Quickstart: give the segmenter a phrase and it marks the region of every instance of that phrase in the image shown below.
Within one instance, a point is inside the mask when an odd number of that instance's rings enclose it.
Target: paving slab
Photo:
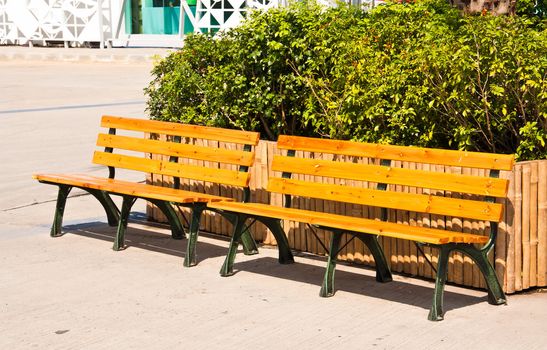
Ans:
[[[339,349],[545,349],[547,345],[547,293],[537,292],[510,296],[506,307],[488,305],[484,291],[448,286],[445,298],[446,320],[435,323],[426,320],[433,292],[433,282],[395,274],[393,283],[377,284],[372,269],[340,263],[336,276],[336,296],[322,299],[318,295],[325,264],[324,257],[300,254],[293,265],[278,265],[276,248],[260,247],[260,255],[248,256],[238,253],[235,276],[220,278],[219,272],[228,243],[225,239],[205,234],[200,235],[198,246],[198,265],[192,268],[182,268],[186,242],[170,239],[168,227],[145,222],[144,201],[136,201],[127,235],[128,248],[118,253],[111,249],[116,228],[108,227],[102,207],[92,198],[76,191],[68,201],[65,218],[65,236],[51,239],[48,235],[55,205],[56,187],[37,184],[30,175],[38,171],[86,172],[106,174],[105,169],[90,164],[101,113],[145,117],[142,89],[148,82],[151,62],[120,65],[88,62],[22,61],[0,61],[0,148],[0,285],[0,349],[148,349],[153,348],[270,349],[274,348]],[[142,181],[141,175],[122,173],[124,177]]]
[[[426,320],[433,289],[432,282],[395,275],[393,282],[385,284],[376,283],[373,270],[341,264],[337,271],[337,294],[331,298],[320,298],[318,294],[325,263],[324,258],[306,255],[298,256],[294,265],[281,265],[276,262],[276,249],[261,248],[258,257],[238,255],[235,276],[223,279],[218,273],[229,242],[217,237],[201,235],[198,246],[198,266],[191,268],[182,268],[186,242],[171,240],[166,227],[153,227],[141,221],[141,213],[134,213],[127,235],[128,248],[120,253],[111,250],[115,229],[107,226],[99,208],[92,208],[90,198],[79,197],[72,200],[63,238],[48,238],[48,218],[54,207],[53,203],[17,210],[17,215],[34,217],[37,210],[47,214],[27,231],[24,225],[8,235],[3,235],[10,225],[2,225],[0,269],[2,276],[0,308],[4,326],[0,328],[0,348],[13,349],[39,348],[134,349],[188,347],[271,349],[275,347],[313,349],[343,348],[414,349],[475,349],[543,349],[547,338],[542,321],[547,318],[547,293],[510,296],[508,306],[493,306],[486,303],[486,292],[448,286],[445,298],[446,320],[435,324]]]
[[[0,62],[13,60],[30,62],[37,61],[69,62],[92,63],[102,63],[135,64],[152,62],[176,50],[177,49],[159,48],[108,48],[104,49],[94,48],[72,48],[46,47],[6,46],[0,46]]]

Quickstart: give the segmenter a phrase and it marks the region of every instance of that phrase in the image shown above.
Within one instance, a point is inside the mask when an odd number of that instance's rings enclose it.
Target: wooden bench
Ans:
[[[370,250],[375,260],[377,281],[386,282],[392,279],[390,269],[378,240],[379,236],[398,238],[437,248],[439,253],[433,302],[428,319],[433,320],[443,320],[443,291],[446,279],[449,255],[454,251],[459,251],[469,256],[479,267],[486,281],[488,289],[488,301],[492,304],[504,304],[506,300],[494,270],[487,257],[496,240],[498,223],[502,217],[502,204],[495,203],[495,198],[505,198],[508,188],[508,181],[498,178],[500,170],[511,170],[515,158],[511,155],[506,155],[408,147],[286,136],[280,136],[276,146],[287,154],[274,156],[271,170],[277,175],[269,179],[267,191],[285,194],[284,207],[253,203],[209,202],[208,207],[238,215],[228,253],[221,271],[222,277],[231,275],[238,245],[246,219],[253,218],[262,221],[277,221],[276,228],[281,230],[280,220],[292,220],[332,232],[327,266],[320,293],[324,297],[334,295],[334,269],[340,249],[342,235],[347,234],[362,241]],[[412,226],[407,224],[387,221],[389,209],[415,212],[421,215],[437,215],[449,218],[463,218],[491,223],[489,236],[462,232],[462,228],[446,229]],[[291,208],[291,200],[295,197],[307,197],[382,208],[380,220]],[[392,161],[416,162],[461,167],[487,169],[490,177],[456,174],[392,167]],[[372,158],[376,160],[376,164],[364,164],[306,157],[295,157],[296,151],[319,155]],[[399,190],[403,186],[431,189],[431,193],[405,193]],[[308,179],[318,176],[334,179],[340,184],[328,183],[318,183]],[[351,185],[360,182],[376,183],[376,188],[367,188]],[[438,191],[451,193],[447,196],[435,195]],[[294,179],[290,178],[292,174],[307,175]],[[284,251],[283,256],[286,263],[288,256]],[[457,192],[460,198],[453,198]]]
[[[94,151],[93,163],[108,166],[109,177],[99,177],[82,174],[37,174],[33,177],[42,183],[59,186],[55,215],[51,231],[52,238],[61,235],[62,219],[67,198],[72,188],[80,188],[94,196],[104,207],[110,225],[118,227],[113,249],[118,251],[124,247],[124,234],[127,226],[130,210],[136,199],[141,198],[153,203],[163,212],[170,224],[173,238],[182,239],[185,235],[184,228],[172,204],[176,204],[190,209],[192,213],[189,225],[190,237],[184,263],[185,267],[195,264],[195,249],[201,214],[206,208],[206,203],[214,201],[233,201],[233,198],[180,189],[181,178],[189,179],[214,184],[237,186],[244,189],[244,201],[248,201],[250,197],[249,183],[250,175],[248,170],[254,161],[254,148],[259,140],[259,133],[166,122],[108,116],[102,116],[101,126],[108,129],[108,133],[98,133],[97,146],[104,147],[104,151]],[[164,187],[115,179],[116,168],[128,169],[148,174],[152,173],[173,177],[173,188]],[[249,232],[245,231],[243,240],[246,254],[253,254],[257,252],[256,244]],[[123,198],[121,212],[117,207],[109,195],[117,195]],[[207,146],[191,144],[197,139],[208,140]],[[219,142],[231,145],[233,149],[219,148]],[[225,217],[234,223],[236,217],[227,213]],[[194,164],[184,164],[178,161],[185,159]],[[235,145],[243,145],[243,150],[237,150]],[[119,130],[130,136],[120,135]],[[163,140],[158,139],[164,134]],[[183,139],[189,142],[182,143]]]

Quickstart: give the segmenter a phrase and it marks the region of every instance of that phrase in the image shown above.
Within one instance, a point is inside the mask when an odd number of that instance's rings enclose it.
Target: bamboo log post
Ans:
[[[146,207],[146,214],[147,220],[154,220],[155,218],[153,211],[154,209],[152,204],[148,201],[147,200]],[[145,180],[147,184],[149,184],[153,183],[153,174],[147,172]],[[152,155],[151,153],[147,153],[145,158],[152,159]],[[144,136],[147,139],[151,138],[151,136],[149,133],[145,133]]]
[[[211,212],[209,211],[205,211],[202,215],[202,222],[203,228],[201,229],[207,232],[211,232],[212,230],[211,220],[212,220]],[[209,193],[210,191],[210,183],[207,183],[203,184],[202,189],[203,193]],[[204,166],[208,168],[214,167],[213,166],[212,162],[208,161],[202,161],[203,166]],[[209,141],[207,140],[201,140],[202,145],[209,147]]]
[[[410,274],[410,246],[412,242],[408,240],[404,240],[403,251],[403,272],[406,274]],[[410,225],[415,225],[416,219],[416,213],[404,211],[405,224]],[[412,193],[416,193],[416,189],[409,186],[405,186],[405,192]],[[413,163],[405,162],[403,166],[404,167],[412,169],[415,169],[415,165]]]
[[[498,233],[494,250],[494,266],[499,280],[502,285],[503,290],[507,291],[507,260],[508,256],[507,251],[508,231],[508,209],[507,207],[509,203],[507,200],[499,199],[498,198],[497,203],[503,203],[504,207],[502,220],[499,226]],[[511,172],[503,171],[505,172],[501,172],[501,178],[509,180]],[[510,183],[509,189],[511,189],[511,185]],[[487,234],[490,232],[484,232]]]
[[[432,215],[432,221],[435,228],[440,229],[444,229],[446,226],[446,219],[444,216],[436,215]],[[433,249],[432,252],[431,256],[431,260],[434,266],[438,266],[439,249]],[[438,172],[443,172],[446,170],[445,169],[444,165],[436,165],[434,169]],[[436,190],[436,194],[440,196],[444,196],[444,191]],[[436,278],[436,273],[432,274],[432,278]]]
[[[449,259],[447,279],[447,281],[451,282],[455,282],[455,263],[456,263],[454,254],[450,254]],[[450,217],[446,217],[444,222],[445,228],[449,230],[453,230],[452,225],[453,225],[453,221]],[[450,191],[446,191],[444,196],[454,198],[455,194],[454,193]],[[447,166],[445,168],[445,172],[448,173],[453,173],[454,171],[453,167]]]
[[[403,272],[404,258],[404,248],[403,248],[405,241],[404,243],[401,239],[397,239],[396,241],[397,247],[397,263],[395,271],[400,273]],[[405,222],[405,216],[403,211],[401,210],[397,210],[397,223],[402,224]],[[396,185],[396,191],[398,192],[402,192],[403,190],[403,186],[401,185]],[[403,162],[396,162],[397,166],[398,167],[402,167],[404,166]]]
[[[354,239],[354,261],[360,263],[364,263],[364,245],[362,241],[358,239]],[[363,209],[360,205],[354,204],[352,208],[352,215],[359,217],[365,217],[364,214]],[[390,256],[390,248],[386,244],[386,240],[382,240],[382,246],[384,250],[386,257],[389,262]],[[364,187],[363,183],[355,182],[356,187]]]
[[[218,233],[226,236],[230,234],[232,229],[232,225],[231,224],[228,220],[221,216],[220,215],[221,226],[219,231],[218,229]],[[231,191],[230,186],[224,185],[223,184],[219,186],[220,190],[220,196],[225,197],[231,197]],[[228,144],[225,142],[219,142],[219,148],[226,149],[228,149]],[[228,167],[225,163],[220,163],[219,166],[220,169],[228,169]]]
[[[531,259],[530,238],[530,190],[531,170],[529,164],[527,163],[522,165],[522,289],[528,289],[530,286],[530,260]]]
[[[298,228],[301,239],[301,243],[303,246],[304,251],[310,252],[317,255],[317,239],[312,239],[312,235],[309,233],[309,229],[306,224],[298,223]],[[308,197],[304,197],[300,199],[300,209],[311,210],[311,199]],[[312,176],[307,174],[299,176],[303,181],[311,181]],[[305,158],[311,158],[311,152],[306,151],[302,153]]]
[[[384,249],[385,255],[388,265],[391,269],[392,251],[393,239],[389,237],[383,237],[382,242],[382,248]],[[387,220],[391,222],[393,222],[393,210],[388,210],[387,213]],[[364,213],[363,212],[363,217],[366,217]],[[359,242],[355,243],[359,245]],[[387,186],[391,186],[393,185],[389,185]]]
[[[299,222],[295,223],[296,227],[299,237],[300,246],[302,251],[308,251],[313,253],[308,243],[308,231],[307,233],[308,227],[304,224]],[[298,208],[308,210],[307,203],[307,199],[301,196],[298,201],[299,203]],[[300,180],[306,180],[310,176],[302,174],[299,177]],[[302,152],[302,157],[309,158],[309,152]]]
[[[284,220],[283,223],[283,228],[285,233],[286,233],[289,244],[290,247],[294,249],[294,234],[291,230],[291,225],[292,225],[291,221],[287,220]],[[280,195],[282,199],[282,203],[283,205],[285,204],[284,200],[284,196],[282,196]],[[277,153],[279,154],[282,152],[279,150],[277,150]]]
[[[431,278],[432,276],[432,270],[430,266],[426,259],[430,259],[430,253],[431,249],[427,247],[423,247],[422,250],[423,253],[421,261],[422,262],[421,267],[422,267],[421,276]],[[423,213],[420,214],[423,227],[431,227],[430,215]],[[423,164],[423,170],[431,171],[431,164]],[[426,188],[425,187],[422,191],[423,194],[429,194],[431,190]]]
[[[538,224],[537,228],[538,232],[538,286],[542,287],[547,286],[547,160],[543,160],[538,165]]]
[[[195,181],[194,184],[194,190],[201,193],[205,193],[206,191],[205,183],[201,181]],[[208,220],[207,216],[202,216],[202,218],[200,221],[200,230],[207,231],[208,231],[207,226],[207,224],[206,226]],[[206,145],[206,140],[200,139],[196,139],[195,141],[194,139],[194,144],[198,146],[202,146]],[[203,160],[195,160],[193,164],[199,166],[205,166],[205,161]],[[210,227],[209,225],[209,229],[210,231]]]
[[[422,253],[418,251],[416,247],[417,261],[417,275],[420,276],[424,276],[425,274],[425,258]],[[417,217],[417,224],[420,228],[425,226],[424,219],[424,215],[420,213]],[[426,170],[425,167],[429,165],[420,163],[418,168],[421,170]],[[419,193],[421,194],[425,194],[426,192],[423,188],[419,188]]]
[[[530,172],[530,194],[529,203],[530,214],[529,212],[530,222],[529,224],[530,230],[530,287],[534,287],[538,285],[537,280],[538,246],[538,219],[537,215],[538,211],[538,162],[529,162]]]
[[[508,195],[505,208],[507,221],[507,259],[506,266],[507,282],[506,293],[514,293],[516,289],[515,286],[515,252],[516,248],[515,229],[515,222],[516,194],[516,173],[514,169],[510,174],[510,182],[508,191]]]
[[[418,251],[416,246],[413,242],[410,245],[410,274],[414,276],[418,275]],[[416,212],[413,218],[414,220],[413,226],[421,226],[421,217]],[[414,163],[415,169],[420,170],[422,169],[422,163]],[[423,192],[422,188],[418,187],[415,189],[415,193],[422,194]]]
[[[164,186],[168,185],[169,181],[168,176],[164,176],[160,174],[156,174],[155,178],[154,179],[154,184],[158,186]],[[164,223],[166,223],[167,219],[163,212],[156,207],[155,211],[156,213],[157,221]],[[159,134],[159,140],[163,141],[167,141],[167,136],[165,134],[161,134],[160,136]],[[169,159],[168,158],[162,155],[156,155],[157,159],[161,160],[165,160],[165,158]]]
[[[380,216],[381,209],[376,207],[368,206],[363,209],[367,218],[378,220]],[[364,260],[365,264],[370,266],[372,264],[373,258],[371,253],[366,244],[363,249],[364,253]],[[365,187],[371,189],[377,189],[377,184],[369,181],[365,182]],[[372,158],[368,158],[369,164],[373,164],[377,165],[380,161]],[[398,254],[395,252],[394,254],[395,258],[394,258],[396,262],[393,269],[395,269],[397,265]]]
[[[265,170],[262,174],[262,182],[265,190],[268,184],[267,185],[268,178],[273,176],[273,172],[271,170],[271,163],[275,152],[274,148],[275,144],[273,142],[261,141],[261,143],[266,143],[266,148],[267,156],[262,161],[266,160],[267,167],[265,168],[261,165],[260,169]],[[279,194],[272,193],[269,197],[269,203],[273,205],[282,206],[282,202]],[[272,233],[268,229],[266,236],[264,240],[264,244],[273,245],[277,244],[275,239]]]
[[[478,288],[485,288],[486,286],[485,281],[479,268],[475,262],[473,262],[473,287]],[[485,229],[485,221],[473,220],[473,233],[477,234],[484,235]],[[475,175],[484,177],[488,175],[484,169],[473,169]],[[475,194],[474,199],[483,199],[479,198]],[[492,264],[493,261],[489,255],[489,259]]]
[[[463,274],[464,276],[463,283],[469,286],[473,286],[473,261],[469,256],[465,255],[463,256],[464,268]],[[472,224],[469,219],[465,218],[463,221],[463,233],[472,233]],[[472,175],[471,168],[464,168],[461,172],[465,175]],[[471,197],[468,195],[464,195],[463,198],[468,199]]]
[[[390,250],[387,257],[389,266],[392,271],[395,271],[395,269],[397,262],[397,240],[394,238],[389,238],[390,245]],[[389,221],[395,223],[397,220],[397,214],[396,210],[389,210],[388,213],[389,217]]]
[[[269,203],[269,198],[267,190],[268,158],[268,154],[270,143],[264,142],[260,142],[256,147],[257,163],[256,161],[253,167],[253,174],[256,180],[255,187],[255,198],[258,203]],[[257,223],[255,230],[257,234],[256,238],[260,237],[260,241],[265,242],[268,234],[266,227],[262,223]]]
[[[162,221],[161,212],[156,206],[152,204],[151,206],[152,208],[152,215],[154,219],[154,221],[160,222]],[[154,174],[151,174],[151,183],[158,186],[162,186],[162,179],[161,175],[152,173]],[[160,157],[156,154],[151,154],[151,159],[156,160]],[[153,135],[151,136],[155,139],[159,139],[159,135]]]
[[[454,262],[454,282],[458,284],[464,284],[464,263],[463,254],[460,252],[453,252]],[[463,223],[462,219],[457,217],[452,217],[452,230],[456,231],[457,230],[463,230]],[[452,167],[452,172],[456,174],[461,174],[462,169],[459,167]],[[458,193],[453,193],[453,198],[461,198],[461,195]]]
[[[328,234],[329,233],[324,230],[317,230],[317,237],[318,235],[320,241],[327,247],[329,242]],[[327,212],[327,202],[323,200],[317,199],[315,201],[315,208],[318,210]],[[324,178],[320,176],[316,176],[315,179],[317,181],[324,182]],[[321,255],[327,255],[328,253],[329,252],[321,247]],[[319,154],[319,159],[328,159],[327,155],[323,154]],[[319,245],[320,245],[318,241],[317,243]]]
[[[515,167],[515,211],[514,216],[515,238],[515,291],[521,291],[523,283],[522,282],[522,237],[523,239],[522,221],[522,165],[518,164]]]
[[[315,209],[319,211],[324,211],[325,209],[325,201],[318,199],[314,199],[313,201]],[[326,234],[324,230],[316,230],[318,236],[320,241],[324,243],[327,242]],[[318,247],[319,251],[321,252],[320,255],[326,255],[329,253],[325,250],[324,250],[322,246],[320,246],[319,241],[315,243],[319,246]],[[323,179],[321,176],[315,176],[314,180],[322,183]],[[324,156],[320,154],[320,155],[315,154],[317,155],[314,156],[319,159],[323,159]]]
[[[355,261],[355,250],[354,245],[355,239],[353,239],[347,244],[346,251],[345,250],[347,260],[353,262]],[[353,204],[347,203],[344,206],[343,211],[344,211],[346,215],[352,215],[353,209]],[[355,187],[355,181],[351,180],[346,180],[346,184],[350,186]],[[349,156],[345,158],[347,162],[351,162],[354,158]],[[347,234],[346,237],[347,240],[352,239]]]

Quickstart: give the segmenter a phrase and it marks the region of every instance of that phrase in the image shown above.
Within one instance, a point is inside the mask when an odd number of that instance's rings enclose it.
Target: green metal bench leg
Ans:
[[[172,206],[169,202],[152,200],[148,200],[152,203],[158,207],[166,217],[170,225],[172,234],[172,238],[177,240],[181,240],[185,238],[185,234],[183,226],[176,212]]]
[[[196,253],[195,253],[197,241],[199,233],[200,220],[202,212],[205,210],[206,206],[201,204],[196,204],[192,210],[192,214],[190,223],[188,240],[187,244],[187,248],[183,265],[186,267],[190,267],[196,265]]]
[[[106,213],[108,221],[109,226],[117,226],[119,219],[119,214],[120,212],[116,205],[111,198],[108,193],[98,190],[83,188],[82,189],[86,191],[95,197],[100,203],[103,207]]]
[[[255,255],[259,253],[257,244],[252,235],[249,228],[248,228],[243,231],[241,238],[241,242],[243,247],[243,251],[245,255]]]
[[[488,302],[493,305],[499,305],[506,304],[506,297],[499,282],[495,271],[493,267],[489,261],[488,262],[487,253],[479,250],[472,246],[467,249],[462,251],[470,256],[475,262],[481,271],[485,279],[488,289]]]
[[[262,222],[271,231],[275,238],[277,243],[279,255],[279,263],[284,264],[289,264],[294,263],[294,258],[292,253],[289,247],[289,243],[286,236],[284,231],[281,225],[281,221],[279,219],[263,218],[258,218],[258,220]]]
[[[71,186],[63,185],[59,185],[58,198],[57,196],[56,208],[53,222],[50,234],[51,237],[57,237],[62,235],[62,224],[66,202],[68,196],[72,188]]]
[[[334,287],[334,278],[337,256],[339,251],[342,234],[338,232],[333,232],[331,240],[330,249],[329,253],[328,258],[327,266],[322,285],[320,292],[320,297],[328,297],[333,296],[335,292]]]
[[[452,248],[446,245],[439,246],[439,258],[437,267],[437,271],[434,294],[433,302],[428,317],[429,321],[440,321],[444,319],[443,305],[443,301],[444,287],[446,282],[448,265],[448,259]]]
[[[238,216],[235,223],[233,232],[228,252],[222,267],[219,274],[223,277],[225,277],[233,275],[233,266],[237,252],[246,219],[246,216]]]
[[[118,223],[118,227],[113,248],[113,250],[117,251],[121,250],[124,246],[124,238],[126,229],[128,224],[128,220],[131,208],[137,198],[126,196],[123,197],[122,207],[120,215],[120,219]]]
[[[372,254],[375,262],[376,270],[376,280],[383,283],[392,281],[392,275],[388,264],[383,251],[378,241],[378,237],[374,235],[358,235],[358,238],[368,247]]]
[[[258,254],[258,248],[254,239],[249,229],[250,228],[246,228],[242,234],[241,238],[241,242],[243,246],[243,250],[245,255],[253,255]],[[223,212],[218,212],[223,215],[234,227],[237,219],[237,217],[235,214]]]

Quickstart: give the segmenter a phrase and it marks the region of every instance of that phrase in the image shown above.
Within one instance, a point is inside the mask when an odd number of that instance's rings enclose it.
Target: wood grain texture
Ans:
[[[460,151],[427,148],[385,145],[359,142],[311,138],[295,136],[280,135],[277,142],[280,149],[289,149],[320,152],[381,159],[386,159],[455,166],[490,169],[505,170],[511,170],[514,163],[514,156],[488,153]]]
[[[387,191],[359,188],[352,188],[340,185],[311,183],[299,180],[271,178],[268,185],[268,191],[301,196],[308,196],[322,199],[396,209],[443,215],[464,217],[481,220],[500,221],[502,206],[497,203],[487,203],[482,201],[464,200],[427,195],[423,195],[400,192]]]
[[[439,244],[452,242],[465,243],[485,243],[488,239],[483,236],[426,228],[415,227],[403,224],[399,224],[369,219],[350,217],[343,215],[310,211],[301,209],[277,207],[266,204],[256,203],[221,202],[210,203],[209,207],[254,215],[271,217],[322,226],[343,229],[370,234],[374,234],[435,244]]]
[[[360,164],[346,162],[321,160],[295,157],[278,156],[273,159],[272,170],[277,171],[285,171],[294,173],[338,178],[381,183],[396,184],[417,187],[444,190],[497,197],[505,197],[508,189],[508,181],[504,179],[498,179],[481,176],[474,176],[458,175],[441,172],[435,172],[413,169],[406,166],[402,168],[387,166]]]
[[[508,193],[506,209],[507,223],[508,223],[507,230],[507,255],[506,266],[507,282],[506,293],[515,293],[515,252],[516,248],[515,231],[515,225],[516,187],[516,181],[515,179],[516,175],[513,170],[510,174],[510,184]]]
[[[538,234],[538,286],[547,286],[547,161],[543,161],[538,164],[538,228],[537,226]]]
[[[522,291],[522,258],[523,248],[522,243],[523,239],[522,224],[522,203],[523,199],[522,194],[522,164],[517,164],[515,167],[515,192],[514,215],[514,226],[515,230],[514,234],[515,242],[515,272],[514,276],[515,282],[515,291]]]
[[[153,173],[189,179],[243,187],[248,185],[250,174],[242,172],[225,169],[216,169],[206,168],[194,165],[174,163],[164,160],[156,160],[118,154],[96,151],[93,158],[94,163],[113,167]]]
[[[534,287],[538,285],[537,280],[538,282],[538,215],[538,165],[535,161],[528,165],[530,168],[530,195],[529,203],[530,215],[529,213],[530,226],[530,287]]]
[[[218,196],[158,186],[131,182],[121,180],[104,178],[80,174],[69,175],[65,174],[37,174],[33,176],[37,181],[58,184],[64,184],[72,186],[95,189],[105,191],[110,193],[128,195],[143,198],[155,199],[179,203],[205,202],[225,200],[229,201],[233,199]]]
[[[202,126],[141,119],[111,116],[106,115],[102,117],[101,124],[102,127],[162,134],[168,135],[211,140],[234,143],[255,145],[258,144],[260,133],[254,132]]]
[[[200,141],[201,145],[186,144],[132,137],[106,134],[98,134],[97,146],[108,147],[133,151],[159,154],[163,155],[181,157],[197,160],[235,164],[245,166],[251,166],[254,161],[254,152],[248,152],[204,146],[202,141]]]
[[[528,163],[527,164],[522,165],[522,237],[522,289],[528,289],[530,286],[530,260],[531,256],[530,237],[530,190],[531,170]]]

